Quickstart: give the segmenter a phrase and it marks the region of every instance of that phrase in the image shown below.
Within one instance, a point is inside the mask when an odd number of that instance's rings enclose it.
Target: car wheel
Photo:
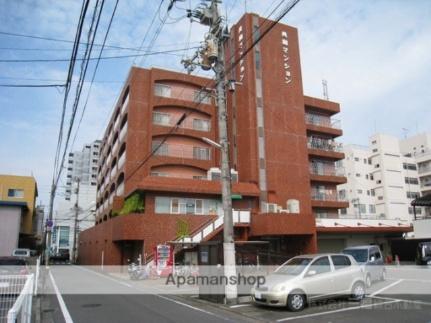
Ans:
[[[300,311],[305,308],[306,303],[306,299],[304,294],[300,293],[296,293],[294,292],[294,293],[289,295],[287,299],[287,306],[290,311],[295,311],[293,312]]]
[[[383,270],[381,274],[380,279],[381,281],[385,281],[386,279],[386,270]]]
[[[352,299],[356,301],[360,301],[365,297],[365,293],[366,289],[364,283],[360,282],[356,282],[358,283],[355,283],[352,289],[351,296]]]
[[[367,288],[371,287],[372,282],[371,275],[369,274],[367,274],[366,279],[365,281],[366,285]]]

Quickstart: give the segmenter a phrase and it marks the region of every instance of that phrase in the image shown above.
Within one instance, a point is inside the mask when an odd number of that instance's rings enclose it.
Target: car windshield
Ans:
[[[312,259],[310,258],[293,258],[278,268],[277,269],[274,273],[276,274],[285,275],[298,275],[302,273],[306,266],[310,263]]]
[[[368,253],[367,249],[346,249],[342,251],[344,252],[342,253],[350,255],[359,263],[363,263],[367,261],[368,257]]]

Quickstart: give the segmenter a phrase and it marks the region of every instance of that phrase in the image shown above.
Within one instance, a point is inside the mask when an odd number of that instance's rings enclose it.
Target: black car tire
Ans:
[[[295,312],[300,311],[304,309],[306,305],[306,298],[304,294],[300,292],[294,292],[290,294],[289,294],[287,298],[287,306],[290,311]]]

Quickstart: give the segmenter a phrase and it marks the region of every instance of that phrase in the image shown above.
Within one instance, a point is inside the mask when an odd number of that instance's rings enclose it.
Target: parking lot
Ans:
[[[383,282],[375,282],[367,291],[367,296],[362,302],[358,302],[340,299],[318,302],[311,304],[301,312],[290,312],[284,308],[278,308],[259,306],[250,302],[229,306],[229,310],[247,317],[261,321],[280,322],[290,321],[307,322],[381,322],[385,320],[392,322],[431,322],[431,281],[428,276],[431,270],[424,271],[412,270],[389,270],[387,280]]]

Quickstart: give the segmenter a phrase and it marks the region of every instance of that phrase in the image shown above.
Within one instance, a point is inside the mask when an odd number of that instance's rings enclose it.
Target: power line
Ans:
[[[175,49],[162,51],[148,52],[141,54],[120,55],[99,57],[80,58],[76,58],[76,61],[97,60],[121,59],[126,58],[141,57],[154,55],[174,53],[177,52],[182,52],[188,48],[181,48],[179,49]],[[60,58],[62,59],[0,59],[0,62],[5,63],[21,63],[42,62],[67,62],[71,59],[66,59]],[[199,47],[193,47],[191,49],[196,49]]]
[[[94,69],[90,85],[85,102],[77,128],[75,134],[74,138],[72,142],[72,147],[73,147],[83,118],[91,93],[92,88],[95,77],[97,72],[101,57],[102,54],[104,49],[104,44],[105,44],[115,15],[117,8],[119,0],[116,0],[115,6],[111,16],[103,42],[102,46],[100,50],[98,59],[96,63],[95,69]]]
[[[67,85],[65,84],[0,84],[0,87],[6,87],[25,88],[47,88],[56,87],[56,88],[60,87],[64,87]]]

